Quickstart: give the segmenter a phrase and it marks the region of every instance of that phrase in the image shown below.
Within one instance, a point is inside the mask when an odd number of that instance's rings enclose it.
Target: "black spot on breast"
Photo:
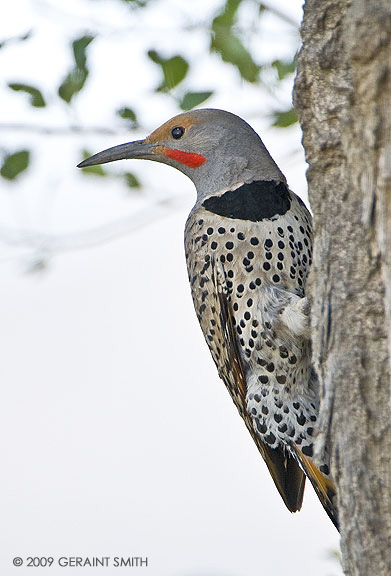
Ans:
[[[279,347],[280,357],[283,358],[287,358],[288,356],[288,351],[286,347],[282,346]]]
[[[276,439],[275,435],[271,432],[266,436],[264,436],[264,440],[269,444],[271,444],[271,445],[275,443]]]
[[[213,196],[205,200],[202,205],[206,210],[226,217],[257,222],[266,219],[285,214],[289,209],[291,204],[290,195],[287,186],[283,183],[272,180],[268,181],[259,180],[243,185],[235,190],[231,190],[226,192],[220,196]]]
[[[306,456],[312,457],[313,455],[313,444],[312,444],[308,446],[303,446],[302,451]]]
[[[267,428],[264,422],[261,422],[263,423],[257,421],[256,423],[257,429],[261,434],[265,434],[267,430]]]
[[[299,425],[303,426],[306,422],[306,419],[303,413],[299,414],[301,415],[296,415],[296,419]]]

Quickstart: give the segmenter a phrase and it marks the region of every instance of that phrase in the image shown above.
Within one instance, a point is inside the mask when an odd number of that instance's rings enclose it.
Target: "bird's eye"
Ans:
[[[171,134],[174,139],[180,139],[183,135],[185,131],[185,128],[181,126],[176,126],[171,130]]]

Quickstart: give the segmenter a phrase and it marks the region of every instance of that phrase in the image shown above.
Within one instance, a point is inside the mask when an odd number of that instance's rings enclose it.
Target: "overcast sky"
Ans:
[[[268,128],[273,95],[238,81],[236,71],[208,56],[208,37],[202,30],[182,31],[183,22],[192,22],[194,3],[160,0],[129,18],[126,6],[118,2],[90,2],[86,0],[13,0],[0,20],[0,39],[35,29],[29,50],[22,43],[0,51],[2,81],[31,81],[53,96],[50,108],[32,114],[22,96],[3,89],[0,126],[6,122],[35,123],[53,127],[68,126],[70,121],[81,126],[113,126],[119,134],[99,136],[33,134],[29,131],[2,130],[2,144],[7,150],[34,145],[33,165],[17,184],[0,185],[0,255],[2,316],[0,377],[2,384],[1,421],[2,444],[0,566],[3,574],[67,574],[72,569],[58,566],[59,557],[148,557],[148,568],[131,569],[152,576],[282,576],[338,576],[342,572],[329,553],[338,550],[339,536],[308,485],[302,512],[292,515],[286,509],[213,364],[193,310],[184,262],[183,223],[196,197],[190,181],[167,166],[131,161],[125,169],[134,171],[146,185],[143,193],[131,195],[119,181],[110,183],[80,174],[75,167],[83,146],[93,151],[144,135],[127,132],[112,119],[111,110],[124,104],[135,107],[146,129],[152,129],[178,111],[169,98],[153,94],[159,75],[144,55],[151,46],[171,54],[181,52],[194,63],[188,88],[219,88],[207,106],[228,109],[246,118],[259,132],[295,191],[306,200],[304,163],[298,127],[282,131]],[[53,90],[72,62],[66,41],[88,31],[90,25],[101,34],[91,46],[91,79],[70,113],[55,101]],[[266,58],[268,49],[280,57],[294,49],[295,37],[270,18],[256,48]],[[27,556],[55,558],[51,568],[26,568]],[[218,0],[197,2],[197,16],[212,14],[221,4]],[[130,568],[77,568],[107,573],[128,573]],[[43,273],[27,273],[38,261],[47,259],[49,265]],[[300,21],[300,1],[288,2],[291,16]],[[24,560],[22,568],[11,565],[16,555]],[[286,2],[272,2],[287,11]],[[124,170],[124,162],[112,169]]]

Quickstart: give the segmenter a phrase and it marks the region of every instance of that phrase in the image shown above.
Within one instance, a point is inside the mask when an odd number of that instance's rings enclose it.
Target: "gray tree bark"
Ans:
[[[350,576],[391,576],[391,237],[391,0],[306,0],[302,29],[303,46],[299,58],[295,94],[295,102],[303,130],[303,141],[309,166],[308,175],[310,202],[314,214],[315,234],[314,260],[309,282],[309,292],[312,304],[313,360],[321,381],[322,397],[318,451],[327,442],[331,453],[331,469],[337,487],[344,572]]]

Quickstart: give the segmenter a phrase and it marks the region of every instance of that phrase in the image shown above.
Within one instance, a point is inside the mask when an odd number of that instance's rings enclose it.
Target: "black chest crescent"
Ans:
[[[216,214],[234,219],[249,220],[255,222],[285,214],[289,210],[291,203],[289,191],[285,183],[272,180],[268,181],[258,180],[241,186],[234,190],[230,190],[219,196],[214,196],[205,200],[202,205],[205,209]]]

